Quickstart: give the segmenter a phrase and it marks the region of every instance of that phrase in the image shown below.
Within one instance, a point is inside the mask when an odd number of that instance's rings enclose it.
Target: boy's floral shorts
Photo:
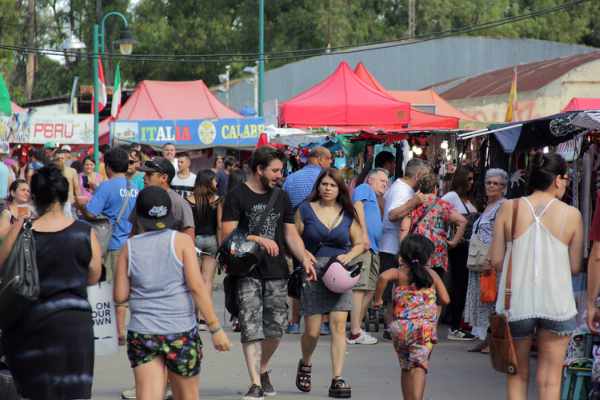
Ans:
[[[202,342],[196,327],[190,331],[182,333],[164,335],[148,334],[144,334],[128,331],[127,338],[127,352],[131,367],[134,368],[138,366],[151,361],[157,357],[162,357],[168,370],[182,376],[189,377],[198,375],[200,371],[201,361],[203,356],[202,349]]]

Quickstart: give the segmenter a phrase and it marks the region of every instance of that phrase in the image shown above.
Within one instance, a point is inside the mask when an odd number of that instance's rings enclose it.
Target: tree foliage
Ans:
[[[92,49],[91,26],[105,12],[116,10],[127,15],[138,42],[134,49],[136,54],[179,54],[256,53],[258,46],[258,0],[77,0],[36,0],[36,47],[57,48],[71,31]],[[404,38],[408,29],[408,0],[265,0],[266,8],[265,41],[266,51],[275,53],[296,50],[343,46]],[[416,36],[456,30],[563,4],[568,0],[416,0]],[[589,1],[558,13],[526,20],[468,34],[518,38],[530,38],[600,46],[600,1]],[[184,62],[122,61],[123,80],[133,83],[143,79],[168,80],[204,79],[209,85],[217,83],[218,74],[223,73],[226,65],[231,65],[232,78],[241,77],[242,69],[253,61],[241,62],[224,57],[216,62]],[[85,57],[77,63],[60,64],[38,55],[34,97],[47,97],[68,93],[73,76],[79,76],[83,84],[91,84],[91,65]],[[0,44],[21,45],[26,44],[27,5],[29,0],[0,0]],[[24,83],[25,54],[0,49],[0,70],[6,77],[13,95],[17,100],[22,96]],[[118,51],[110,45],[122,28],[122,22],[116,18],[109,18],[106,25],[106,49],[108,53]],[[115,61],[108,56],[104,58],[107,80],[111,82]],[[267,68],[273,68],[294,59],[267,59]]]

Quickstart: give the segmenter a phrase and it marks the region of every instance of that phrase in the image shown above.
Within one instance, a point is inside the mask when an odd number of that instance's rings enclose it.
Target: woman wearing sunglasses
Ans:
[[[572,286],[572,276],[581,270],[583,238],[583,228],[581,212],[561,201],[568,187],[567,163],[559,154],[538,154],[533,160],[529,183],[532,194],[506,203],[501,207],[494,230],[493,240],[490,253],[491,263],[501,274],[495,311],[500,314],[506,314],[504,293],[509,260],[512,256],[512,272],[509,323],[517,354],[518,366],[516,375],[508,375],[507,388],[509,399],[527,399],[529,376],[528,364],[533,334],[536,333],[538,350],[537,374],[538,394],[540,399],[558,399],[560,395],[562,368],[570,336],[576,329],[575,317],[577,313]],[[513,215],[516,211],[516,221],[513,229]]]

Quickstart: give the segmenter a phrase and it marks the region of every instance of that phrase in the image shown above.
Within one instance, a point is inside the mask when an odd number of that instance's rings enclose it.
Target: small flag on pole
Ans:
[[[102,61],[100,56],[98,56],[98,75],[99,83],[98,106],[98,112],[101,112],[105,107],[107,103],[107,98],[106,83],[103,70],[103,66]],[[92,97],[92,114],[94,111],[94,100]]]
[[[509,95],[508,102],[505,119],[505,122],[513,122],[514,118],[514,114],[516,106],[517,100],[517,68],[515,65],[513,72],[513,77]]]
[[[10,116],[12,113],[12,105],[7,87],[2,74],[0,72],[0,114],[2,114]]]
[[[120,71],[120,66],[121,65],[117,64],[114,80],[113,87],[113,92],[111,106],[111,117],[116,118],[121,106],[121,88],[122,90]]]

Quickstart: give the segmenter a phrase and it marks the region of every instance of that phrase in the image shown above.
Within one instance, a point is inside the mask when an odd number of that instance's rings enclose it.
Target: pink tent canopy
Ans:
[[[423,112],[411,107],[410,120],[408,129],[421,129],[425,130],[446,129],[455,129],[459,127],[459,119],[452,116],[444,116]],[[355,68],[355,74],[366,83],[372,87],[390,96],[393,96],[392,92],[387,91],[378,81],[366,68],[361,61]]]
[[[359,62],[355,68],[354,73],[361,79],[366,83],[380,91],[384,93],[389,94],[389,93],[370,72],[364,65],[362,62]]]
[[[316,127],[337,127],[354,130],[377,128],[385,130],[395,130],[405,128],[410,119],[410,104],[401,102],[363,82],[350,68],[346,62],[342,62],[331,76],[313,87],[280,105],[280,125],[303,128]]]
[[[139,83],[134,92],[127,100],[119,111],[116,120],[145,120],[206,119],[239,118],[243,117],[223,104],[211,93],[202,80],[192,81],[158,81],[144,80]],[[100,122],[100,142],[108,143],[109,123],[116,121],[111,116]]]
[[[571,111],[600,110],[600,98],[572,98],[562,111],[564,112]]]
[[[173,82],[169,81],[155,81],[145,80],[140,82],[134,92],[122,107],[117,116],[117,120],[124,120],[201,119],[242,118],[242,116],[221,103],[209,90],[202,80]]]
[[[16,104],[17,103],[11,102],[12,112],[14,113],[18,113],[23,112],[26,110],[24,109]]]

